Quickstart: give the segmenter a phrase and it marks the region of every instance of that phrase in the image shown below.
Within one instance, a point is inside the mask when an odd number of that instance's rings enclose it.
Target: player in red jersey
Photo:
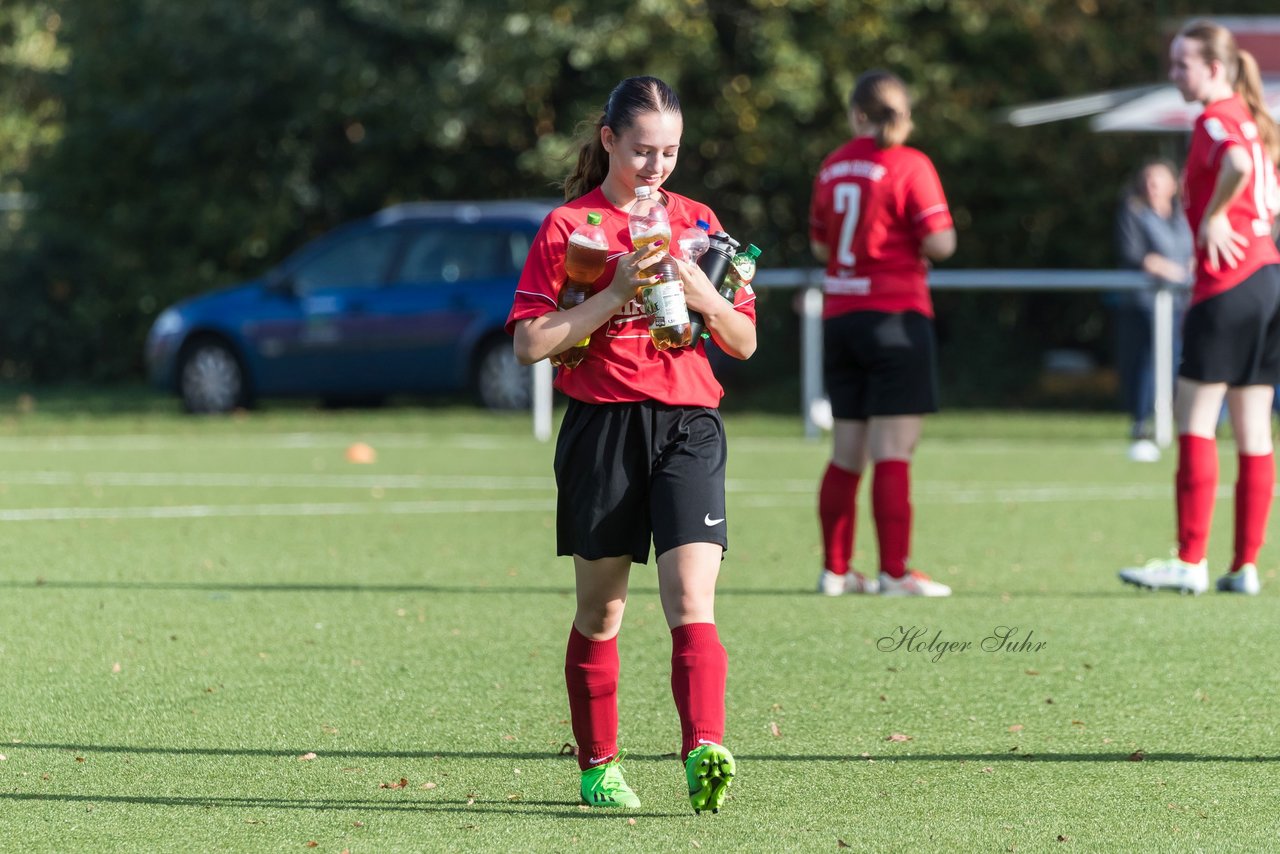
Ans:
[[[702,219],[718,230],[719,222],[707,206],[660,188],[676,166],[683,125],[678,97],[664,82],[652,77],[627,78],[614,89],[564,186],[567,203],[547,216],[529,252],[507,323],[519,360],[526,365],[563,351],[590,335],[586,358],[576,367],[558,372],[555,385],[571,399],[558,435],[554,466],[558,485],[557,549],[575,561],[577,604],[564,663],[572,726],[578,744],[582,801],[596,806],[639,807],[639,800],[623,779],[617,742],[618,635],[626,602],[631,564],[647,564],[652,539],[662,606],[672,637],[671,685],[682,728],[682,749],[691,806],[718,811],[735,770],[733,757],[723,746],[727,657],[713,618],[715,585],[727,538],[724,478],[727,445],[718,407],[723,391],[713,374],[703,345],[657,351],[651,342],[647,320],[636,297],[637,288],[657,281],[650,268],[669,247],[632,251],[627,219],[638,186],[649,186],[663,198],[674,234]],[[700,311],[714,342],[730,356],[746,360],[756,349],[754,292],[742,287],[731,306],[696,265],[677,260],[689,310]],[[590,212],[600,212],[609,243],[609,262],[587,300],[569,310],[556,310],[569,234]]]
[[[1199,593],[1208,589],[1207,546],[1218,479],[1216,428],[1225,397],[1238,450],[1238,475],[1235,491],[1235,548],[1230,570],[1216,581],[1218,591],[1251,594],[1260,592],[1255,562],[1264,538],[1275,478],[1270,416],[1275,384],[1280,381],[1280,256],[1271,234],[1280,196],[1275,163],[1280,160],[1280,130],[1266,110],[1257,63],[1249,53],[1239,49],[1229,29],[1201,20],[1184,27],[1172,42],[1170,77],[1188,102],[1198,101],[1206,107],[1195,123],[1183,179],[1183,196],[1190,227],[1196,235],[1196,274],[1183,332],[1183,352],[1175,394],[1175,413],[1179,430],[1179,460],[1175,484],[1178,545],[1176,556],[1120,571],[1121,580],[1141,587]]]
[[[824,566],[818,590],[828,595],[877,592],[886,595],[947,596],[951,589],[907,567],[912,526],[908,468],[921,433],[924,415],[937,410],[933,309],[927,285],[928,261],[945,259],[955,251],[956,237],[947,202],[933,164],[925,154],[904,144],[912,129],[909,95],[901,79],[878,69],[859,76],[849,102],[853,138],[825,158],[814,184],[810,214],[811,247],[815,257],[826,264],[824,283],[824,374],[833,414],[833,451],[819,489],[819,511],[824,547]],[[873,466],[872,503],[879,544],[880,579],[868,578],[851,569],[857,486],[869,461]]]

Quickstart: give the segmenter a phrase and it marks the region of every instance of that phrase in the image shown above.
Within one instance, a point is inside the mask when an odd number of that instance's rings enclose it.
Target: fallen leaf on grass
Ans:
[[[75,756],[75,761],[79,763],[82,763],[86,761],[83,757],[79,756]]]
[[[1024,671],[1026,675],[1032,676],[1036,676],[1040,675],[1039,671],[1032,669],[1028,669]]]
[[[1008,727],[1008,731],[1013,732],[1018,732],[1023,730],[1024,726],[1020,724],[1016,724]]]
[[[314,848],[319,846],[318,842],[314,840],[311,840],[306,843],[306,847],[310,848]]]
[[[335,735],[339,734],[339,728],[328,725],[322,725],[322,730],[328,734]]]
[[[516,737],[512,735],[502,735],[502,740],[510,742],[516,740]]]
[[[1130,754],[1127,761],[1143,761],[1145,758],[1145,754],[1143,750],[1138,750]]]
[[[633,818],[629,818],[627,822],[629,826],[635,826],[637,821]]]
[[[313,752],[308,752],[298,757],[300,761],[308,761],[313,760],[317,758],[317,754]]]
[[[837,845],[838,849],[852,848],[853,847],[841,839],[837,839]]]
[[[120,673],[122,669],[119,662],[115,662],[112,666],[111,671],[113,673]]]
[[[262,824],[263,822],[261,820],[246,818],[248,819],[244,819],[244,823],[252,825]]]
[[[520,801],[523,797],[518,793],[512,793],[507,796],[507,800],[512,802],[516,801]]]
[[[356,821],[352,824],[356,827],[363,827],[365,826],[364,822],[360,821]]]
[[[419,788],[423,790],[432,790],[437,788],[437,783],[428,781],[420,786]]]
[[[1064,834],[1057,835],[1057,841],[1062,842],[1066,842],[1070,840],[1070,837]]]
[[[3,755],[5,754],[0,754],[0,761],[5,761],[7,760],[7,756]]]
[[[406,778],[402,778],[398,781],[389,783],[380,783],[378,788],[395,789],[404,788],[408,786],[408,781]]]
[[[905,742],[913,740],[913,737],[900,733],[893,733],[884,740],[892,742]]]
[[[565,756],[566,755],[576,757],[580,754],[577,746],[570,743],[564,743],[559,750],[557,755]]]
[[[981,773],[993,773],[994,770],[992,766],[986,766],[981,769]]]
[[[696,840],[691,840],[691,846],[696,849],[700,849],[702,847],[700,843]]]
[[[779,728],[776,722],[770,721],[770,731],[772,736],[776,738],[781,737],[781,733]]]

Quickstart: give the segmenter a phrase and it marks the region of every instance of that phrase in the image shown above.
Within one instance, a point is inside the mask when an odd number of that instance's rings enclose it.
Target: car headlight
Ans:
[[[177,333],[183,328],[183,321],[180,313],[173,309],[166,309],[159,314],[153,324],[152,331],[152,336],[169,336]]]

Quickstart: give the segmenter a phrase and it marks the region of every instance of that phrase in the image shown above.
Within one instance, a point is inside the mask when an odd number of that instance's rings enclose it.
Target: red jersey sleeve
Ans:
[[[1232,146],[1244,144],[1239,125],[1224,117],[1212,116],[1206,118],[1200,128],[1209,139],[1203,146],[1204,156],[1203,167],[1217,173],[1225,152]]]
[[[927,156],[921,155],[917,161],[916,166],[906,189],[905,212],[917,237],[922,238],[931,233],[954,227],[953,222],[939,177],[931,161]]]
[[[506,334],[513,335],[517,321],[539,317],[557,309],[559,292],[561,287],[568,236],[570,232],[554,211],[544,221],[534,239],[526,259],[513,299],[513,304],[505,325]]]

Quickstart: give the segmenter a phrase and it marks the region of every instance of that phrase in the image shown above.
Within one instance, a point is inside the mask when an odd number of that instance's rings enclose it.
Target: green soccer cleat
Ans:
[[[580,795],[583,803],[596,807],[616,807],[632,809],[641,807],[639,799],[625,781],[620,764],[626,751],[620,751],[608,762],[581,772]]]
[[[685,763],[685,769],[691,805],[698,815],[706,808],[717,814],[722,805],[735,773],[735,760],[727,748],[715,743],[704,743],[690,753]]]

